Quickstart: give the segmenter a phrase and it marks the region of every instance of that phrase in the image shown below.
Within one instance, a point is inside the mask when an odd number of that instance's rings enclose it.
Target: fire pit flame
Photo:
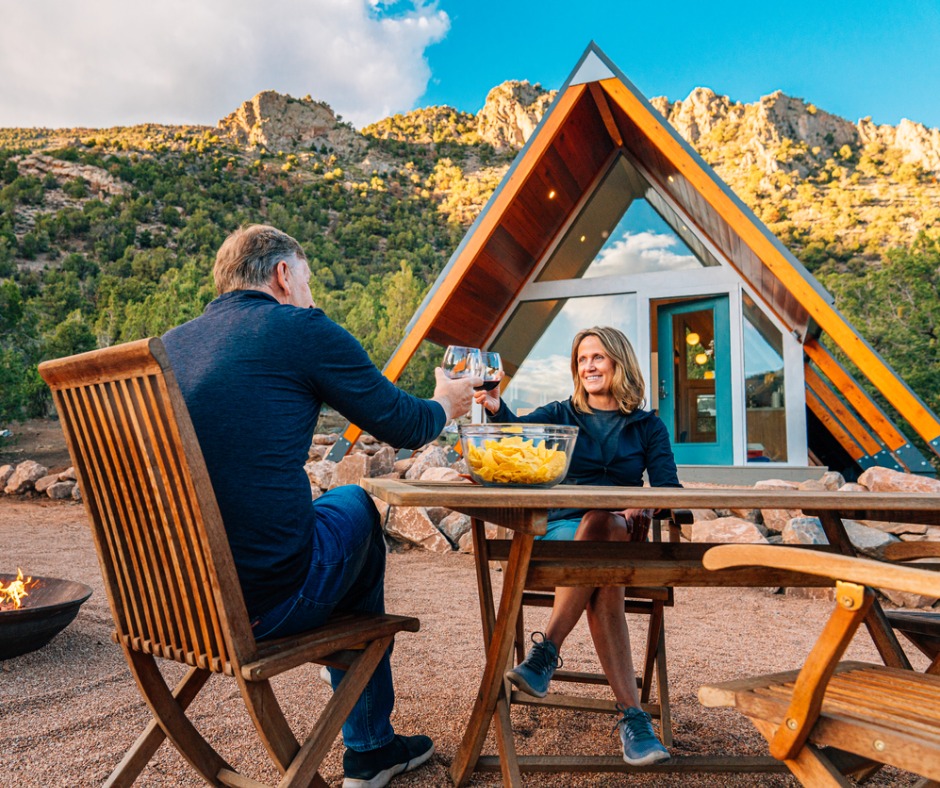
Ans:
[[[18,567],[18,572],[17,577],[5,585],[0,579],[0,610],[11,610],[19,609],[23,603],[23,599],[29,595],[30,590],[38,585],[38,581],[33,581],[32,577],[24,577],[22,569]]]

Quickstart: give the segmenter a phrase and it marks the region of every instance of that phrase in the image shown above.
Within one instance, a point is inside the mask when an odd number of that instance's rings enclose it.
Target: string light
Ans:
[[[692,332],[686,335],[686,341],[689,346],[694,346],[700,343],[700,335],[694,332]]]

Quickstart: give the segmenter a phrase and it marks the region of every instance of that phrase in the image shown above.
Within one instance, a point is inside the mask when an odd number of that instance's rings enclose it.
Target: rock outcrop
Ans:
[[[518,148],[522,147],[534,131],[558,91],[545,91],[540,84],[531,84],[527,81],[506,81],[489,92],[484,106],[477,115],[477,130],[481,139],[499,149]]]
[[[37,153],[22,156],[18,161],[19,174],[40,177],[51,175],[62,181],[80,179],[85,181],[91,194],[98,197],[119,195],[124,193],[124,185],[103,168],[63,160]]]
[[[270,90],[260,93],[218,122],[218,127],[239,144],[274,151],[308,150],[312,148],[325,149],[348,155],[362,150],[366,143],[352,127],[340,121],[327,103],[316,101],[309,97],[298,99]]]

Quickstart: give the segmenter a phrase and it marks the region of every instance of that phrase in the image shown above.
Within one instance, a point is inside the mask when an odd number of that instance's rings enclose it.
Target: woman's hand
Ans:
[[[627,541],[636,542],[644,542],[647,540],[651,524],[653,510],[647,509],[626,509],[616,513],[625,519],[627,532],[629,537]]]
[[[489,413],[494,414],[500,409],[500,392],[499,385],[491,391],[480,390],[474,392],[474,398],[475,402],[482,405]]]

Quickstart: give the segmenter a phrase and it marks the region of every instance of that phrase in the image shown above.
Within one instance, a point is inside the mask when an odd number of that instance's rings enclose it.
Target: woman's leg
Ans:
[[[557,587],[555,591],[555,599],[550,619],[544,636],[559,648],[578,621],[599,589],[588,587]],[[618,514],[601,510],[591,510],[584,514],[573,540],[594,541],[627,541],[629,537],[625,519]]]

